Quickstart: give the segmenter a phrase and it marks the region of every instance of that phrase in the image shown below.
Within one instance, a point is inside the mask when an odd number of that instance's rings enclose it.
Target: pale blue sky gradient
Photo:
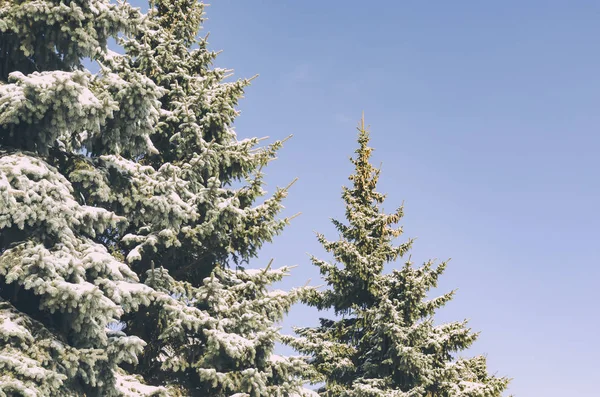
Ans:
[[[411,256],[417,264],[429,258],[453,258],[440,286],[444,291],[459,288],[456,298],[437,316],[439,321],[470,319],[472,328],[483,333],[469,354],[487,353],[491,371],[514,378],[509,391],[519,397],[597,396],[599,375],[598,318],[597,297],[599,276],[600,166],[600,1],[479,1],[427,2],[379,1],[214,0],[207,11],[210,48],[223,51],[216,66],[233,68],[237,77],[259,75],[240,104],[242,113],[235,125],[240,137],[269,136],[273,139],[295,134],[267,170],[270,191],[299,177],[286,202],[286,215],[303,212],[283,234],[263,250],[255,266],[264,266],[272,256],[276,265],[299,265],[282,287],[302,286],[310,277],[313,285],[321,284],[317,269],[310,264],[306,252],[324,256],[313,231],[322,232],[334,240],[337,236],[328,217],[344,218],[340,189],[353,169],[347,159],[356,147],[356,125],[363,110],[371,127],[375,164],[384,163],[379,191],[389,193],[385,209],[392,210],[405,200],[405,236],[418,237]],[[317,324],[317,312],[298,305],[283,326]]]

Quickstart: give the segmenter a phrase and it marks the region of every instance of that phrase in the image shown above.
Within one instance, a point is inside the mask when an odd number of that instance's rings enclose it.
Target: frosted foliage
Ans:
[[[85,148],[92,151],[102,148],[111,152],[144,153],[155,150],[149,138],[153,130],[152,124],[157,121],[160,91],[150,80],[138,74],[129,74],[129,82],[113,73],[93,77],[86,71],[65,72],[61,71],[51,71],[26,75],[19,72],[10,73],[8,84],[0,85],[0,142],[45,154],[55,145],[72,152]]]
[[[95,80],[96,85],[105,90],[105,96],[109,97],[116,105],[116,109],[106,121],[105,125],[100,134],[87,136],[89,143],[85,146],[94,154],[106,153],[124,154],[134,156],[157,152],[151,139],[159,114],[160,105],[159,98],[164,92],[145,76],[132,71],[125,71],[114,73],[104,67],[102,75]]]
[[[134,376],[121,373],[117,373],[115,374],[117,389],[123,397],[135,397],[168,396],[166,388],[150,386],[144,384],[141,380]]]
[[[51,332],[42,325],[16,310],[13,306],[0,298],[0,395],[10,396],[15,395],[34,396],[38,397],[64,395],[76,395],[77,390],[69,389],[69,379],[78,373],[78,354],[89,354],[90,350],[79,352],[63,343]]]
[[[157,1],[145,17],[125,4],[97,0],[0,2],[0,44],[12,57],[0,66],[0,296],[26,317],[52,332],[69,353],[73,371],[58,371],[42,360],[34,366],[63,375],[61,387],[70,392],[52,391],[47,395],[141,395],[186,390],[192,395],[228,396],[232,394],[283,396],[300,392],[300,377],[306,366],[301,358],[270,358],[280,332],[276,324],[302,292],[269,291],[269,285],[287,273],[286,269],[246,273],[220,269],[227,264],[240,264],[255,256],[259,248],[281,231],[289,219],[277,219],[288,188],[278,189],[264,200],[262,167],[275,157],[282,141],[261,148],[259,138],[239,139],[231,126],[238,113],[236,106],[250,80],[225,82],[229,71],[211,67],[216,54],[207,50],[205,40],[196,40],[204,7],[195,0]],[[10,319],[2,329],[12,338],[27,338],[19,321]],[[83,56],[100,63],[100,72],[94,75],[80,67]],[[122,55],[106,49],[106,39],[125,32],[117,40],[124,50]],[[27,377],[15,369],[14,382],[27,382]]]
[[[0,153],[0,229],[14,227],[19,229],[34,228],[39,234],[39,238],[44,239],[51,236],[59,237],[65,241],[75,238],[74,229],[93,237],[97,232],[101,232],[108,227],[113,227],[125,219],[103,209],[79,205],[72,195],[73,191],[68,180],[55,169],[42,160],[26,154],[4,154]]]
[[[205,171],[198,165],[175,165],[167,162],[158,169],[136,163],[119,156],[100,156],[92,162],[81,159],[69,176],[70,180],[87,193],[89,202],[111,207],[131,220],[131,226],[138,226],[123,238],[122,242],[129,251],[127,257],[130,262],[139,261],[144,257],[156,259],[158,250],[173,247],[179,247],[183,244],[193,244],[201,252],[208,249],[203,241],[212,241],[230,246],[232,237],[239,239],[242,245],[250,238],[270,238],[271,230],[278,230],[287,220],[269,220],[282,208],[281,201],[287,194],[287,189],[279,189],[274,196],[255,206],[242,207],[247,194],[252,194],[248,188],[228,189],[221,187],[222,183],[217,178],[209,178],[205,183],[197,177]],[[265,219],[264,223],[257,223],[256,219]],[[119,185],[119,189],[111,188],[115,183]]]
[[[179,167],[168,164],[158,170],[130,161],[118,156],[101,156],[98,161],[107,172],[102,172],[91,166],[83,163],[69,176],[72,180],[91,192],[90,201],[107,203],[118,206],[120,212],[127,215],[131,220],[132,225],[143,227],[147,225],[153,225],[154,232],[142,235],[128,234],[123,241],[132,247],[128,257],[129,262],[141,259],[140,253],[145,249],[150,251],[158,243],[166,247],[179,244],[177,237],[183,226],[196,220],[199,216],[194,210],[203,198],[210,193],[208,188],[196,193],[189,189],[189,182],[178,177]],[[112,189],[108,177],[110,173],[127,187],[124,189]]]
[[[107,324],[118,320],[123,313],[151,303],[151,288],[139,283],[136,274],[127,266],[110,255],[104,246],[93,241],[92,237],[110,227],[115,227],[122,219],[103,209],[79,205],[72,196],[71,186],[64,177],[41,160],[22,154],[0,156],[0,236],[4,239],[14,239],[10,247],[3,249],[0,258],[0,279],[3,285],[13,288],[15,301],[37,299],[38,305],[30,309],[50,313],[60,313],[51,321],[65,332],[73,332],[76,336],[67,350],[78,369],[69,376],[77,375],[92,385],[99,385],[103,365],[109,359],[115,364],[122,361],[135,363],[137,354],[143,349],[144,342],[135,337],[107,335]],[[5,317],[1,328],[3,337],[30,342],[33,350],[37,345],[24,325],[25,319]],[[35,362],[26,360],[18,365],[37,368]],[[19,230],[28,231],[27,239],[19,240]],[[29,376],[24,367],[15,371],[25,377]],[[12,357],[21,353],[12,350],[7,353],[8,361]],[[90,345],[100,350],[90,356]],[[48,368],[48,363],[42,362],[39,370]],[[27,382],[24,377],[13,382]],[[78,351],[78,346],[87,347]]]
[[[10,75],[9,84],[0,86],[0,122],[0,134],[10,135],[11,140],[20,141],[26,150],[40,150],[44,152],[57,141],[73,150],[81,148],[80,132],[86,131],[90,134],[98,134],[105,120],[116,108],[116,103],[107,100],[101,101],[88,89],[91,77],[88,73],[82,71],[72,72],[55,71],[41,73],[35,72],[29,75],[24,75],[20,72],[14,72]]]
[[[167,320],[171,324],[162,335],[172,342],[163,349],[160,360],[164,369],[179,372],[193,371],[203,386],[200,390],[209,395],[222,396],[242,392],[249,396],[284,396],[301,390],[300,375],[307,367],[301,358],[272,355],[274,344],[279,339],[277,323],[301,294],[303,290],[294,290],[289,293],[268,290],[267,286],[288,274],[289,268],[267,269],[251,271],[216,270],[198,289],[177,282],[169,276],[164,269],[157,269],[154,275],[153,284],[181,294],[179,299],[180,311],[174,302],[164,301],[167,310],[170,314]]]
[[[132,18],[136,16],[128,6],[112,4],[110,0],[75,0],[67,3],[57,0],[26,0],[18,2],[4,1],[0,3],[0,33],[15,36],[6,40],[13,57],[12,62],[21,67],[22,58],[35,56],[38,70],[59,69],[78,66],[84,57],[90,57],[106,46],[107,38],[115,35],[120,31],[130,30],[136,24]],[[52,33],[52,40],[45,39],[41,33]]]
[[[158,119],[160,103],[157,98],[163,93],[150,79],[134,71],[113,73],[105,68],[99,76],[92,76],[89,72],[74,69],[79,66],[81,57],[87,56],[100,60],[104,52],[107,38],[137,25],[136,20],[142,16],[125,4],[117,6],[106,1],[72,1],[67,4],[57,1],[25,1],[21,2],[3,2],[0,6],[0,32],[2,43],[11,54],[8,62],[2,62],[0,68],[0,85],[0,144],[45,154],[54,146],[72,152],[81,150],[139,154],[155,150],[149,138]],[[42,42],[44,36],[50,38]]]
[[[106,360],[106,352],[99,349],[76,349],[63,342],[55,333],[46,328],[42,324],[19,312],[7,302],[0,299],[0,396],[20,395],[36,397],[59,396],[84,396],[86,392],[72,380],[77,376],[88,377],[93,374],[92,367]],[[145,386],[138,380],[119,371],[115,376],[116,387],[112,392],[107,388],[104,395],[141,396],[166,396],[163,388]]]
[[[95,202],[88,202],[79,187],[69,181],[69,173],[78,161],[93,163],[99,155],[138,157],[156,151],[150,138],[158,121],[162,90],[149,78],[133,70],[113,70],[102,64],[100,74],[94,75],[82,68],[83,57],[102,62],[107,55],[106,41],[120,33],[133,33],[142,24],[142,14],[123,2],[113,3],[107,0],[25,0],[21,1],[0,1],[0,45],[3,57],[0,67],[0,341],[0,395],[52,396],[123,395],[118,387],[136,388],[138,395],[155,394],[156,388],[145,387],[120,369],[118,365],[134,365],[147,343],[137,336],[111,330],[109,325],[119,322],[123,315],[150,305],[157,292],[140,281],[138,275],[126,263],[111,238],[128,226],[127,217]],[[116,373],[123,381],[117,386]]]
[[[143,166],[118,157],[99,156],[95,164],[106,171],[101,173],[78,166],[71,174],[71,180],[78,183],[88,200],[110,208],[132,220],[127,237],[121,243],[127,257],[141,275],[152,261],[156,267],[168,267],[175,278],[192,277],[196,287],[218,262],[241,261],[251,258],[260,246],[282,230],[288,220],[276,218],[287,190],[281,189],[262,203],[255,203],[263,194],[261,168],[274,157],[282,142],[278,142],[266,147],[258,147],[259,139],[254,138],[239,140],[231,125],[238,113],[235,107],[249,81],[224,82],[228,72],[210,65],[217,54],[207,50],[205,40],[197,38],[204,6],[196,1],[184,0],[176,2],[156,1],[134,36],[120,41],[126,54],[104,53],[99,57],[107,69],[122,76],[138,72],[162,88],[161,108],[155,130],[151,137],[157,151],[144,157]],[[174,267],[188,267],[194,270],[179,273]],[[230,184],[244,182],[240,188],[232,188]],[[109,189],[117,181],[120,189]]]
[[[154,128],[149,137],[152,142],[151,150],[139,156],[93,141],[90,158],[68,158],[67,177],[86,204],[105,208],[129,221],[121,227],[110,228],[103,235],[115,256],[121,257],[152,291],[152,304],[126,316],[124,330],[146,341],[147,345],[135,370],[154,385],[175,385],[191,395],[227,396],[239,392],[251,395],[285,395],[286,391],[297,391],[301,372],[305,366],[301,359],[285,358],[273,362],[268,359],[280,334],[276,325],[300,292],[269,291],[268,286],[286,272],[269,270],[249,274],[221,269],[247,261],[255,256],[261,246],[280,232],[290,219],[277,219],[289,187],[275,190],[270,197],[264,197],[262,168],[275,157],[283,141],[262,147],[258,138],[239,139],[231,125],[238,114],[236,106],[250,80],[224,82],[230,72],[212,66],[216,53],[207,50],[206,40],[197,38],[204,7],[195,0],[157,1],[132,35],[119,40],[125,53],[105,51],[98,54],[104,80],[114,79],[111,87],[117,87],[120,79],[132,81],[131,75],[142,75],[160,88],[160,111],[144,115]],[[103,138],[117,142],[121,133],[131,138],[136,133],[113,127],[113,116],[100,127]],[[115,102],[132,96],[125,91],[107,91]],[[81,139],[91,139],[92,132]]]

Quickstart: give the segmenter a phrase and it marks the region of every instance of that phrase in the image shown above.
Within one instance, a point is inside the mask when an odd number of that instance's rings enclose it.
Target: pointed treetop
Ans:
[[[361,120],[357,129],[359,133],[358,140],[359,146],[355,152],[357,157],[349,159],[355,166],[355,173],[348,178],[353,182],[353,188],[349,191],[351,196],[355,198],[356,204],[361,205],[371,205],[383,202],[385,196],[375,191],[379,179],[380,169],[374,167],[369,160],[374,149],[368,146],[370,139],[370,133],[365,124],[364,111]]]

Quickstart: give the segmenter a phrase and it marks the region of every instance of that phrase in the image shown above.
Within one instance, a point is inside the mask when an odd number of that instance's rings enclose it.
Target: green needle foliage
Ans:
[[[70,174],[88,201],[110,209],[130,220],[125,230],[103,236],[153,293],[152,303],[124,317],[124,329],[147,343],[136,365],[127,366],[129,371],[141,374],[149,384],[169,387],[172,395],[243,396],[283,395],[300,390],[299,377],[304,367],[303,360],[272,355],[279,336],[277,323],[299,297],[300,291],[270,291],[270,284],[288,274],[288,268],[244,272],[243,266],[255,256],[260,247],[282,231],[290,220],[278,217],[289,188],[278,189],[269,197],[263,189],[263,169],[276,155],[283,142],[279,140],[268,146],[260,146],[260,138],[239,139],[232,125],[238,114],[236,107],[249,80],[227,81],[230,71],[211,66],[218,53],[207,50],[207,38],[199,36],[204,16],[204,5],[196,0],[153,0],[136,33],[120,41],[125,54],[110,53],[103,60],[104,68],[124,73],[140,73],[159,87],[162,93],[157,123],[150,138],[154,149],[131,160],[116,156],[100,156],[92,161],[101,166],[102,173],[78,165]]]
[[[478,336],[468,328],[465,321],[435,325],[433,317],[436,311],[452,299],[453,291],[432,299],[427,298],[428,291],[437,286],[438,279],[446,267],[446,261],[436,266],[430,261],[417,268],[409,260],[400,268],[384,275],[384,266],[405,256],[412,244],[412,239],[395,247],[393,241],[402,234],[402,228],[397,226],[403,215],[402,206],[391,214],[384,214],[380,208],[386,196],[376,191],[380,171],[369,163],[372,151],[369,145],[369,131],[364,127],[364,117],[359,126],[358,148],[352,161],[356,170],[350,177],[351,187],[344,187],[342,196],[346,206],[346,223],[332,220],[340,235],[340,240],[330,241],[320,234],[316,236],[326,251],[333,256],[334,262],[311,258],[322,274],[328,287],[325,291],[314,290],[306,300],[309,305],[322,309],[331,309],[338,316],[334,319],[321,319],[318,327],[296,328],[298,338],[287,338],[288,342],[299,351],[311,357],[309,361],[313,369],[313,382],[325,381],[319,392],[322,397],[499,397],[508,384],[508,379],[496,377],[488,374],[484,357],[456,358],[455,353],[468,348]]]

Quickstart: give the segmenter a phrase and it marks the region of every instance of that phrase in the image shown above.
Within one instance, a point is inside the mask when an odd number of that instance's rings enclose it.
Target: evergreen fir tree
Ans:
[[[78,396],[147,395],[161,393],[162,389],[141,384],[136,377],[125,375],[118,366],[121,362],[134,364],[145,343],[140,338],[109,329],[109,325],[119,320],[124,313],[150,303],[153,298],[151,288],[139,282],[137,274],[111,253],[109,242],[104,236],[126,227],[127,219],[87,201],[68,179],[73,161],[84,163],[89,170],[95,170],[93,156],[138,156],[155,151],[149,139],[158,120],[160,88],[144,75],[134,71],[108,71],[94,75],[82,68],[82,58],[95,60],[107,57],[106,44],[109,37],[133,31],[141,22],[141,14],[125,4],[111,4],[106,0],[30,0],[12,1],[0,0],[0,395],[21,396]]]
[[[311,392],[302,388],[303,375],[306,371],[305,361],[298,357],[285,357],[274,354],[274,346],[279,337],[279,330],[276,324],[289,309],[290,305],[297,300],[301,290],[286,292],[279,290],[269,290],[268,286],[288,274],[288,267],[272,270],[268,267],[264,269],[233,270],[217,268],[201,287],[194,287],[187,283],[174,280],[161,268],[160,282],[165,291],[175,292],[192,310],[187,311],[188,318],[172,314],[170,325],[161,336],[170,343],[163,345],[157,360],[162,364],[163,378],[175,380],[172,390],[173,395],[257,397],[262,396],[284,397],[309,396]]]
[[[277,219],[288,189],[279,189],[262,203],[257,201],[264,197],[262,168],[274,157],[282,142],[259,148],[258,138],[238,140],[231,124],[238,113],[235,107],[249,81],[224,82],[230,72],[210,66],[217,54],[207,50],[206,38],[197,38],[203,15],[203,5],[195,0],[154,0],[135,36],[121,41],[125,54],[109,53],[102,60],[104,68],[122,73],[142,73],[162,88],[160,116],[151,138],[156,151],[138,156],[135,161],[116,155],[99,155],[92,158],[90,168],[88,159],[72,160],[69,178],[88,203],[106,208],[131,221],[122,230],[111,229],[103,235],[115,254],[125,258],[135,272],[153,292],[153,303],[125,317],[125,330],[147,342],[138,364],[127,368],[142,375],[150,384],[170,386],[170,394],[224,396],[287,396],[294,392],[301,393],[300,379],[305,367],[301,359],[273,356],[273,348],[279,337],[276,324],[303,291],[269,293],[269,285],[287,273],[287,269],[244,272],[243,265],[254,256],[259,248],[282,230],[290,219]]]
[[[297,328],[298,338],[288,338],[288,342],[301,352],[311,356],[310,362],[314,370],[314,380],[326,382],[318,393],[330,397],[469,397],[500,396],[509,381],[488,374],[484,357],[456,358],[453,353],[469,348],[478,335],[470,331],[465,321],[436,325],[433,320],[434,312],[452,299],[453,292],[428,300],[427,293],[437,286],[438,279],[446,267],[446,261],[436,267],[431,260],[420,267],[414,267],[409,259],[402,268],[383,274],[384,265],[403,257],[411,247],[412,239],[396,247],[391,243],[402,234],[402,227],[395,227],[403,216],[403,207],[391,214],[384,214],[380,208],[386,196],[376,191],[380,170],[373,167],[369,161],[372,150],[368,145],[369,134],[364,126],[364,117],[359,126],[358,148],[352,161],[356,172],[349,178],[353,186],[343,188],[347,223],[332,220],[341,236],[338,241],[329,241],[319,233],[318,240],[335,259],[333,263],[312,257],[312,261],[320,270],[330,288],[324,291],[314,291],[307,300],[309,304],[320,309],[332,309],[339,317],[335,319],[321,319],[319,327]]]

